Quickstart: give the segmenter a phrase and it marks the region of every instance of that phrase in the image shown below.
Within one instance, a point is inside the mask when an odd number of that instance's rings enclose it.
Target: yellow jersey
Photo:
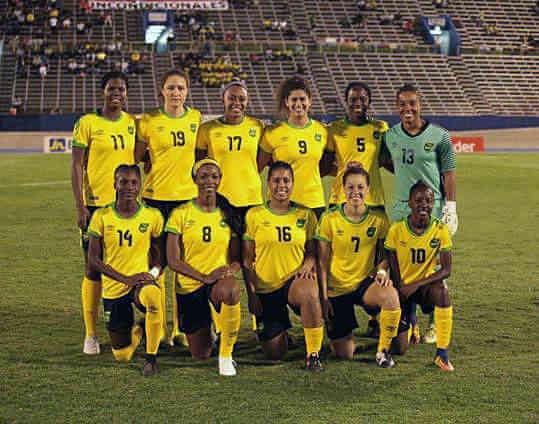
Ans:
[[[144,142],[148,147],[152,164],[151,171],[145,176],[142,197],[155,200],[170,201],[175,201],[191,199],[197,195],[197,189],[192,179],[191,171],[195,161],[195,151],[197,134],[199,130],[201,119],[201,115],[198,110],[186,107],[184,114],[176,118],[159,109],[143,114],[137,122],[137,140]]]
[[[279,214],[273,211],[266,204],[249,209],[246,216],[246,232],[243,237],[247,240],[253,240],[255,244],[255,270],[258,277],[255,287],[258,293],[270,293],[282,287],[286,282],[303,263],[305,254],[305,243],[314,237],[317,222],[315,214],[310,209],[300,206],[294,206],[286,214]]]
[[[353,222],[344,214],[343,205],[338,206],[325,212],[321,217],[315,238],[330,244],[331,248],[330,267],[328,279],[328,296],[333,297],[342,295],[356,290],[360,283],[371,274],[375,267],[377,241],[385,239],[389,225],[389,220],[384,212],[368,209],[364,217],[358,222]]]
[[[222,179],[218,191],[229,200],[232,205],[240,207],[263,204],[261,179],[258,172],[257,161],[258,148],[262,136],[263,128],[262,122],[257,119],[245,116],[241,123],[235,125],[224,123],[223,119],[219,118],[206,122],[202,125],[197,138],[197,148],[208,152],[208,156],[218,162],[222,171]]]
[[[291,200],[309,208],[319,208],[325,206],[325,198],[319,168],[319,164],[327,143],[327,129],[323,124],[315,120],[311,119],[306,127],[302,128],[295,127],[286,122],[281,122],[272,127],[266,128],[261,144],[262,149],[271,154],[274,161],[280,160],[290,164],[294,172],[294,185]]]
[[[174,209],[166,225],[165,232],[181,235],[182,245],[182,260],[201,273],[208,274],[220,267],[228,264],[228,251],[231,238],[235,235],[225,221],[225,217],[222,211],[218,208],[211,212],[204,211],[193,200]],[[203,286],[201,282],[180,274],[176,274],[176,292],[180,294],[188,294]]]
[[[446,225],[436,218],[432,217],[429,226],[420,234],[414,233],[411,229],[406,218],[393,223],[389,229],[385,243],[385,248],[396,252],[398,260],[402,284],[409,284],[425,278],[429,276],[435,272],[435,268],[438,262],[437,257],[440,251],[449,251],[452,247],[452,243],[449,231]]]
[[[381,206],[385,205],[384,194],[379,165],[379,157],[381,146],[382,134],[388,130],[388,124],[384,121],[373,120],[359,126],[352,123],[347,118],[335,121],[328,126],[328,143],[327,150],[335,152],[337,167],[337,175],[331,192],[330,203],[340,204],[346,201],[343,187],[342,178],[349,162],[354,161],[359,162],[369,175],[370,183],[369,192],[365,201],[368,206]]]
[[[104,117],[99,110],[79,118],[74,127],[72,147],[86,148],[83,179],[83,190],[84,204],[88,206],[105,206],[115,201],[114,172],[117,167],[122,164],[134,165],[135,129],[135,119],[127,113],[122,111],[120,117],[116,120],[110,120]]]
[[[137,273],[149,271],[149,258],[151,239],[159,237],[162,233],[164,222],[160,211],[140,203],[137,211],[133,216],[126,218],[119,215],[116,210],[114,204],[99,209],[93,214],[88,231],[90,235],[102,239],[103,249],[103,263],[110,266],[115,270],[125,275],[132,275]],[[102,274],[103,297],[107,299],[114,299],[124,296],[132,289],[128,286]]]

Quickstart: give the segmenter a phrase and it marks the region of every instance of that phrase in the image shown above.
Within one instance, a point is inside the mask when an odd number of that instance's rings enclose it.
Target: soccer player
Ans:
[[[410,85],[405,85],[397,91],[396,102],[401,122],[384,134],[383,141],[383,150],[390,155],[394,166],[395,180],[393,199],[392,222],[398,221],[409,216],[408,196],[410,189],[417,181],[422,180],[433,189],[435,201],[432,214],[447,224],[452,236],[456,233],[458,225],[456,209],[456,160],[449,134],[447,130],[431,123],[421,117],[421,98],[417,89]],[[431,319],[431,323],[425,337],[426,342],[432,343],[436,340],[435,329]],[[417,320],[416,316],[412,313],[412,327]]]
[[[389,167],[387,155],[380,155],[382,135],[388,130],[387,122],[368,118],[368,113],[372,97],[371,91],[368,85],[362,82],[351,82],[346,88],[344,93],[348,108],[347,115],[344,119],[333,121],[328,127],[328,141],[327,150],[332,153],[329,158],[329,163],[337,163],[336,176],[329,201],[330,205],[341,205],[346,199],[343,188],[342,177],[348,166],[360,165],[368,172],[370,183],[365,202],[369,208],[379,208],[384,211],[385,205],[384,194],[379,166]],[[377,319],[369,315],[368,327],[366,335],[375,338],[379,338],[379,327]],[[386,164],[382,162],[385,158]]]
[[[342,184],[346,198],[346,202],[328,210],[322,216],[316,236],[319,242],[320,285],[322,308],[333,350],[338,357],[351,360],[356,347],[352,335],[352,330],[358,327],[353,305],[361,305],[369,315],[375,316],[380,312],[380,333],[376,359],[378,365],[385,368],[393,367],[394,363],[389,352],[392,339],[396,336],[401,313],[398,294],[389,278],[387,261],[383,252],[383,244],[389,224],[387,216],[379,209],[372,209],[365,204],[369,189],[369,174],[364,168],[355,166],[347,168],[342,177]]]
[[[288,350],[287,330],[291,327],[287,306],[288,304],[295,313],[300,315],[303,323],[306,345],[306,368],[311,371],[321,371],[322,367],[319,356],[323,338],[323,325],[318,288],[315,271],[315,251],[314,236],[316,224],[316,217],[313,211],[290,200],[294,184],[294,173],[290,164],[280,161],[275,161],[270,165],[267,183],[271,198],[266,204],[252,208],[248,211],[246,218],[246,231],[244,235],[244,266],[248,270],[245,282],[250,312],[257,317],[259,339],[263,350],[270,359],[282,359]]]
[[[404,354],[408,347],[408,330],[412,309],[416,303],[420,305],[424,313],[434,312],[437,338],[436,343],[437,348],[434,363],[444,371],[455,371],[448,358],[447,349],[450,343],[453,315],[453,311],[445,279],[451,275],[451,238],[448,226],[431,214],[436,206],[435,191],[422,180],[411,186],[409,198],[410,215],[392,224],[388,232],[385,244],[388,254],[392,280],[398,288],[401,300],[404,329],[395,340],[394,351],[399,354]],[[438,255],[441,267],[437,271]]]
[[[222,97],[224,108],[224,113],[222,117],[206,122],[201,126],[197,140],[198,158],[210,157],[218,162],[224,173],[219,188],[219,193],[226,197],[235,208],[237,214],[243,221],[248,210],[252,207],[263,203],[262,194],[262,186],[257,161],[259,146],[263,131],[263,124],[260,120],[245,115],[248,103],[248,92],[244,81],[236,79],[224,86]],[[214,315],[217,331],[220,331],[219,315]],[[245,270],[242,270],[245,279]]]
[[[231,356],[240,326],[240,289],[234,275],[240,268],[239,260],[240,240],[237,234],[238,227],[229,214],[232,208],[229,202],[217,192],[222,176],[219,164],[211,158],[196,162],[192,172],[194,181],[198,188],[198,197],[174,210],[166,224],[167,238],[167,252],[169,267],[176,272],[176,294],[179,307],[179,318],[180,328],[187,336],[190,350],[193,356],[200,359],[210,358],[213,344],[210,329],[212,319],[209,301],[220,314],[221,334],[219,349],[219,374],[226,376],[233,376],[237,373]]]
[[[147,172],[145,178],[142,196],[145,203],[150,206],[159,209],[163,215],[166,222],[174,208],[191,200],[198,192],[191,176],[191,171],[195,161],[195,151],[197,135],[201,122],[201,115],[199,111],[185,105],[189,89],[189,80],[187,74],[178,70],[170,70],[162,77],[160,87],[163,100],[163,107],[144,114],[137,123],[137,141],[135,151],[136,162],[142,161],[146,153],[149,152],[149,164],[145,166]],[[187,345],[185,335],[179,331],[177,317],[178,316],[175,296],[173,293],[173,329],[170,342],[177,345]],[[165,277],[163,273],[158,283],[161,285],[163,309],[166,317],[166,296]],[[161,341],[167,341],[167,327],[165,318],[161,335]]]
[[[81,233],[81,242],[85,263],[85,273],[82,284],[82,297],[83,315],[86,333],[83,352],[91,355],[100,353],[100,347],[96,335],[96,325],[102,288],[100,274],[89,269],[87,257],[88,247],[88,238],[87,227],[94,212],[99,208],[108,205],[115,200],[114,183],[114,170],[121,164],[134,164],[135,122],[132,116],[122,110],[127,98],[128,81],[126,75],[120,72],[109,72],[102,77],[101,84],[104,100],[103,109],[82,116],[75,124],[73,134],[71,177],[77,215],[77,223]]]
[[[320,165],[327,142],[327,129],[322,123],[310,118],[309,113],[312,103],[311,88],[305,80],[299,77],[293,77],[283,81],[280,86],[277,97],[277,107],[279,113],[287,119],[272,127],[266,128],[261,144],[260,164],[258,169],[263,169],[271,160],[287,162],[291,165],[295,175],[294,190],[291,196],[291,201],[312,209],[318,219],[326,207],[320,171]]]
[[[162,270],[161,253],[158,240],[163,230],[164,222],[160,212],[143,204],[138,201],[141,185],[140,169],[135,165],[119,165],[114,173],[114,186],[116,193],[116,200],[111,204],[96,211],[92,218],[88,229],[89,237],[89,250],[88,259],[91,270],[102,274],[105,318],[111,341],[113,355],[119,361],[129,361],[140,343],[143,335],[142,327],[134,323],[133,302],[145,315],[146,359],[143,369],[143,375],[150,376],[159,372],[156,361],[163,315],[160,299],[160,289],[155,280]]]

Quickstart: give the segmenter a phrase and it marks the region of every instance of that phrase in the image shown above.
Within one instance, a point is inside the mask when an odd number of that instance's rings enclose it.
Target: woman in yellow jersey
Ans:
[[[225,198],[217,193],[221,178],[221,170],[217,162],[211,159],[205,159],[196,163],[192,172],[193,179],[198,188],[198,197],[174,210],[167,223],[167,254],[169,266],[176,274],[176,293],[179,310],[180,329],[187,335],[190,350],[193,356],[200,359],[210,358],[212,347],[212,339],[210,329],[211,320],[210,301],[220,314],[221,334],[219,349],[219,374],[227,376],[237,375],[232,356],[232,351],[240,328],[240,292],[238,282],[233,275],[240,270],[239,257],[240,241],[237,235],[238,225],[230,216],[231,206]]]
[[[323,338],[323,325],[319,294],[315,271],[315,251],[314,236],[316,224],[316,217],[313,211],[290,200],[295,182],[293,169],[288,163],[277,161],[271,164],[268,173],[268,187],[271,197],[267,204],[252,208],[247,212],[244,239],[244,266],[247,270],[246,286],[250,312],[257,317],[258,329],[258,336],[265,354],[272,359],[281,359],[288,350],[287,330],[291,327],[287,306],[291,306],[295,313],[301,315],[305,335],[307,355],[306,368],[312,371],[319,371],[323,368],[318,357]]]
[[[352,332],[358,326],[355,315],[354,306],[361,305],[367,313],[374,316],[380,313],[380,324],[381,328],[376,358],[377,365],[386,368],[391,367],[395,364],[390,355],[391,339],[396,336],[401,313],[398,294],[388,275],[388,263],[384,256],[383,244],[389,224],[388,219],[384,212],[369,208],[365,202],[369,189],[369,173],[362,168],[357,166],[348,168],[342,176],[342,183],[346,197],[346,202],[330,209],[322,215],[316,237],[319,241],[320,285],[322,308],[333,350],[338,357],[352,360],[355,349]]]
[[[333,175],[336,175],[329,201],[329,205],[339,205],[346,200],[342,182],[342,177],[346,169],[350,166],[361,166],[368,172],[370,181],[369,190],[364,203],[371,208],[375,207],[384,210],[385,206],[384,194],[379,166],[383,166],[393,172],[391,160],[385,155],[381,155],[382,134],[388,130],[387,122],[369,118],[369,109],[372,99],[372,94],[368,84],[361,82],[350,82],[346,88],[344,94],[348,110],[345,118],[331,122],[328,126],[328,144],[327,149],[329,153],[328,162],[337,166],[333,170]],[[375,338],[379,338],[379,328],[378,321],[369,316],[368,326],[366,336]]]
[[[199,111],[184,104],[188,95],[189,85],[189,78],[184,72],[176,70],[170,70],[161,79],[160,91],[163,99],[163,106],[150,112],[144,113],[137,123],[137,141],[135,151],[136,162],[143,160],[145,153],[149,152],[149,159],[145,167],[146,172],[142,196],[145,203],[160,210],[166,221],[174,208],[188,201],[196,196],[197,190],[190,173],[195,161],[195,150],[197,135],[201,121],[201,115]],[[173,317],[173,332],[170,343],[185,344],[185,336],[179,332],[178,327],[175,299],[173,299],[174,312]],[[164,274],[160,281],[162,292],[163,307],[166,312],[166,294]],[[166,340],[167,336],[166,319],[162,331],[162,341]]]
[[[450,233],[447,225],[431,215],[435,204],[434,191],[423,182],[419,181],[411,187],[408,202],[411,212],[408,217],[393,223],[389,229],[385,244],[388,254],[392,278],[399,291],[403,312],[403,322],[405,326],[397,337],[394,350],[398,354],[404,354],[408,347],[408,331],[411,315],[416,304],[420,305],[424,313],[430,313],[434,311],[437,349],[433,363],[443,370],[451,372],[455,370],[448,358],[447,349],[450,343],[453,318],[453,311],[447,286],[444,281],[450,276],[452,259],[451,252],[452,245]]]
[[[277,95],[278,110],[280,114],[285,116],[286,120],[266,129],[261,144],[261,152],[259,160],[259,168],[261,169],[273,159],[275,161],[279,160],[291,164],[295,177],[294,191],[291,196],[291,200],[313,210],[318,219],[325,209],[325,201],[319,166],[327,143],[327,129],[323,124],[309,117],[309,112],[312,102],[312,96],[310,87],[306,81],[299,77],[292,77],[282,82]]]
[[[163,230],[164,222],[160,212],[143,204],[138,201],[141,185],[140,169],[135,165],[119,165],[114,173],[114,186],[116,193],[116,200],[111,204],[95,212],[89,226],[89,264],[92,271],[101,273],[103,277],[103,296],[106,324],[110,336],[113,355],[119,361],[129,361],[140,343],[143,335],[143,330],[139,325],[135,325],[133,303],[145,314],[146,360],[143,369],[143,375],[148,376],[158,373],[156,362],[163,311],[161,307],[159,286],[155,281],[162,268],[162,258],[158,240]]]
[[[85,262],[85,273],[82,284],[82,298],[83,314],[86,333],[83,352],[91,355],[100,353],[100,347],[96,335],[96,325],[101,294],[101,275],[89,269],[87,260],[88,244],[87,226],[94,212],[99,208],[107,205],[114,201],[114,170],[121,164],[134,164],[135,120],[122,110],[126,102],[128,85],[126,74],[119,72],[109,72],[103,76],[101,83],[104,100],[103,109],[82,116],[75,124],[73,134],[71,177],[77,215],[77,223],[81,233],[81,245],[83,249]]]

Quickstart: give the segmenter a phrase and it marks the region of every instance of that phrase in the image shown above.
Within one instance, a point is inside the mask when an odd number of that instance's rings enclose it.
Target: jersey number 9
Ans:
[[[307,144],[305,140],[300,140],[298,141],[299,153],[304,154],[308,153],[307,152]]]

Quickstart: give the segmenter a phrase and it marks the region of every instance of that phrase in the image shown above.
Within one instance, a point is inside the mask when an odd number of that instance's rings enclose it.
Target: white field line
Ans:
[[[0,188],[17,187],[35,187],[44,186],[59,185],[66,184],[72,182],[69,180],[61,180],[57,181],[50,181],[44,182],[28,183],[16,184],[0,185]]]

